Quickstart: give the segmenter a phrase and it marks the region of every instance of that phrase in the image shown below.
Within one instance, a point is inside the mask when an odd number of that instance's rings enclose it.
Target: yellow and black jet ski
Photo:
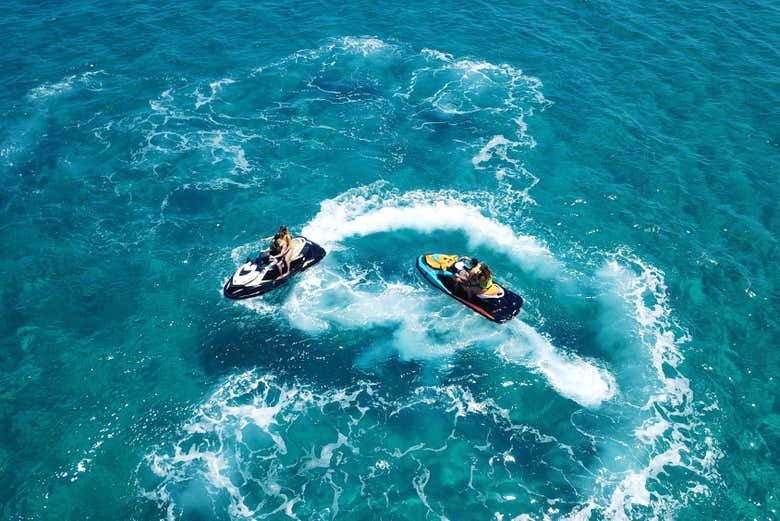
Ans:
[[[327,254],[321,246],[301,236],[293,238],[292,244],[293,252],[290,264],[290,271],[288,275],[279,279],[281,263],[264,252],[254,260],[247,258],[246,263],[241,266],[224,285],[223,290],[224,296],[231,299],[246,299],[264,294],[284,284],[295,275],[319,262]]]
[[[515,317],[519,312],[523,303],[523,298],[495,282],[482,293],[469,299],[466,290],[455,278],[459,272],[467,272],[471,264],[472,258],[455,255],[433,254],[425,254],[419,256],[417,260],[417,267],[425,279],[431,284],[476,312],[497,323],[503,323]]]

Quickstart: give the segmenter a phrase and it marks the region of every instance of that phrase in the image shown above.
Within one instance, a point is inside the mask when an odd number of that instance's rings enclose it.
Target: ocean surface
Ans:
[[[416,3],[354,2],[27,2],[8,0],[0,20],[0,288],[0,520],[490,519],[495,520],[774,520],[780,518],[780,354],[780,248],[780,7],[771,1],[465,2]],[[505,325],[493,324],[429,286],[414,269],[416,256],[425,252],[469,254],[489,263],[500,280],[527,300],[521,315]],[[237,302],[222,298],[221,285],[283,223],[327,248],[325,261],[263,298]]]

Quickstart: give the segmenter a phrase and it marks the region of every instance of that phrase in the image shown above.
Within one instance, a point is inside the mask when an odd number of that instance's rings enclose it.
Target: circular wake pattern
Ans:
[[[780,505],[777,481],[780,440],[777,270],[778,130],[778,16],[770,3],[564,3],[387,4],[255,3],[98,4],[91,0],[45,5],[12,0],[4,5],[5,41],[0,133],[2,288],[0,375],[0,517],[12,519],[254,520],[263,519],[493,519],[497,521],[775,519]],[[498,325],[432,287],[416,266],[420,253],[469,255],[489,264],[498,283],[525,299],[517,317]],[[223,297],[222,284],[282,223],[328,250],[321,262],[259,298],[239,302]]]
[[[370,351],[389,347],[405,359],[446,359],[462,349],[487,349],[540,375],[557,393],[589,408],[601,406],[602,411],[574,411],[569,420],[577,435],[567,442],[573,459],[586,471],[583,477],[573,470],[563,470],[581,502],[548,494],[545,498],[554,514],[586,518],[597,513],[617,520],[670,513],[696,495],[709,494],[708,484],[719,479],[713,467],[720,455],[707,428],[698,421],[687,379],[675,369],[683,359],[678,347],[690,338],[675,322],[669,304],[662,272],[626,251],[603,255],[601,267],[589,275],[565,267],[539,239],[514,232],[470,203],[456,200],[451,192],[412,191],[398,194],[381,183],[349,191],[321,204],[321,210],[304,229],[305,234],[321,238],[336,259],[349,252],[344,245],[366,235],[416,233],[425,236],[435,232],[457,232],[467,238],[480,237],[479,231],[492,228],[490,236],[499,238],[490,249],[540,279],[554,279],[556,283],[574,278],[581,291],[590,292],[598,303],[596,325],[600,346],[623,350],[620,356],[646,361],[616,378],[601,363],[582,359],[572,351],[553,346],[548,333],[539,333],[534,327],[545,329],[544,321],[525,315],[535,326],[517,320],[499,327],[459,307],[454,316],[441,315],[442,297],[405,275],[394,281],[380,270],[349,265],[334,268],[327,264],[304,275],[282,306],[289,324],[319,337],[330,331],[392,327],[392,338],[365,348],[369,366],[387,356]],[[690,486],[681,498],[665,491],[664,477],[671,472],[688,476]],[[489,508],[499,515],[525,513],[536,519],[527,501],[522,509],[502,511],[497,505]],[[470,194],[468,201],[489,200],[489,194]],[[473,238],[470,245],[471,250],[486,246]],[[517,405],[509,403],[505,411],[515,413]],[[503,372],[504,384],[515,385]],[[604,421],[614,424],[605,430]]]
[[[194,88],[175,85],[150,102],[151,112],[126,123],[145,137],[133,156],[134,165],[152,167],[171,190],[161,203],[161,218],[182,210],[180,191],[229,191],[235,200],[273,201],[274,212],[302,217],[295,225],[330,252],[321,265],[304,273],[276,305],[261,300],[237,303],[317,341],[325,354],[358,337],[355,368],[372,376],[351,387],[331,389],[254,370],[230,378],[186,421],[176,442],[154,448],[138,471],[140,488],[170,517],[256,519],[274,515],[301,518],[365,517],[386,511],[402,517],[484,517],[528,519],[638,519],[666,517],[698,496],[706,496],[717,475],[718,448],[700,418],[687,380],[679,371],[682,344],[691,340],[673,317],[662,272],[625,249],[615,252],[552,251],[528,215],[537,178],[523,167],[522,153],[536,145],[525,119],[551,104],[541,94],[541,83],[514,68],[368,38],[340,38],[251,71]],[[524,313],[508,325],[494,325],[434,292],[417,277],[410,261],[393,253],[406,249],[478,254],[507,278],[501,281],[528,298]],[[411,393],[390,395],[376,370],[392,358],[435,367],[435,383],[423,383]],[[254,253],[256,243],[235,248],[219,262],[220,270]],[[315,203],[288,192],[302,177],[319,198]],[[182,172],[205,157],[219,173]],[[666,485],[668,475],[683,477],[686,487]],[[408,158],[431,158],[411,168]],[[483,353],[487,361],[473,362],[474,353]],[[568,325],[569,316],[587,317]]]

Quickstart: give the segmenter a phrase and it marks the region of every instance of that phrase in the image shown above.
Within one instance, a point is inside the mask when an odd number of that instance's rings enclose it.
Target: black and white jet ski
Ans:
[[[327,253],[321,246],[301,236],[293,238],[291,265],[289,274],[283,278],[277,279],[280,274],[280,262],[265,253],[253,260],[247,258],[246,263],[241,266],[224,285],[223,290],[224,296],[231,299],[244,299],[258,296],[268,292],[284,284],[295,275],[319,262]]]

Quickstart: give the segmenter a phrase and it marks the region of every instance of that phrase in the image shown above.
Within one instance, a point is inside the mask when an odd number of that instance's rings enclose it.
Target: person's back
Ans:
[[[292,236],[286,226],[282,225],[274,236],[270,249],[270,256],[276,259],[281,264],[279,268],[280,274],[277,278],[281,278],[289,274],[291,267],[290,265],[292,256],[293,244]]]
[[[282,254],[288,248],[292,247],[292,238],[286,226],[281,226],[278,231],[273,237],[271,245],[269,249],[272,256],[277,256]]]

